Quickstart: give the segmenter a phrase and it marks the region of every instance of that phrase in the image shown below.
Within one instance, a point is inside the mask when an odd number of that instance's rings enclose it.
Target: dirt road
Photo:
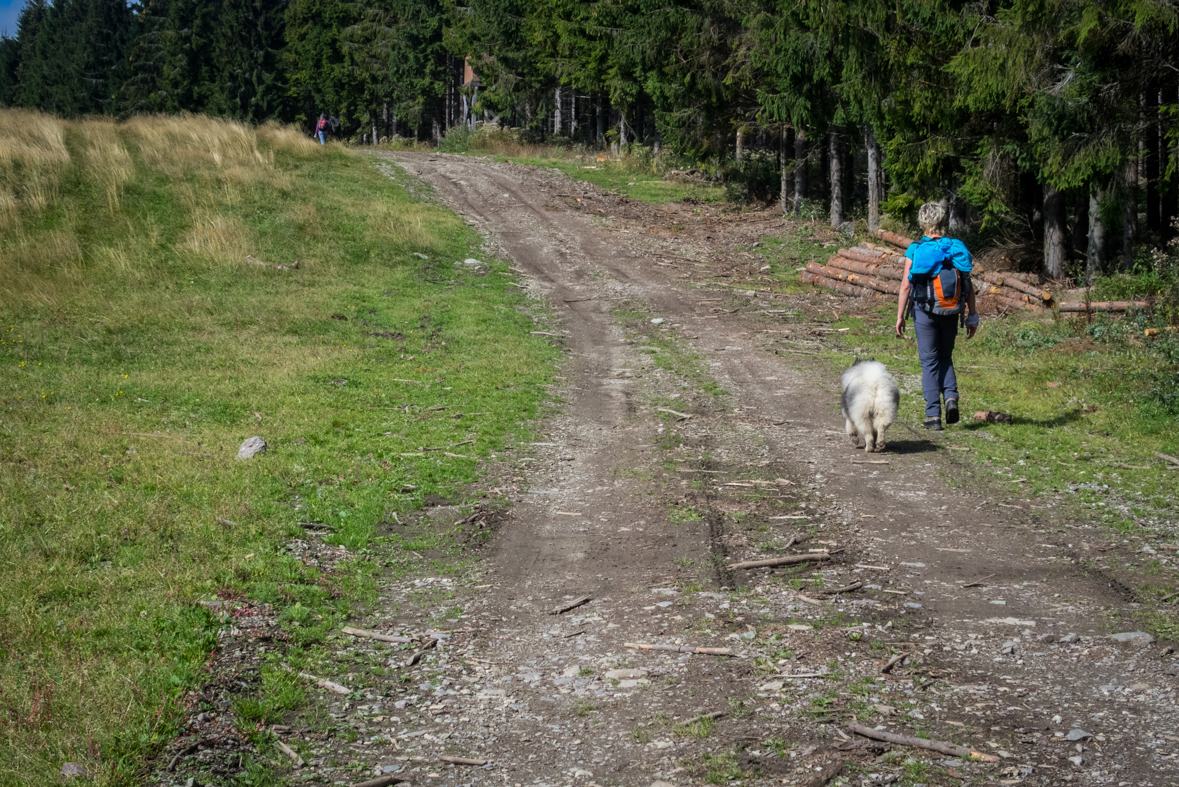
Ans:
[[[412,685],[357,709],[370,720],[349,752],[370,773],[455,784],[575,784],[594,785],[979,783],[1164,785],[1179,783],[1175,663],[1159,644],[1118,643],[1107,635],[1132,630],[1132,605],[1103,579],[1081,572],[1070,556],[1071,542],[1100,537],[1100,529],[1059,527],[1034,501],[1017,501],[992,489],[953,489],[943,480],[961,459],[928,434],[897,423],[886,453],[865,458],[843,438],[833,374],[804,354],[774,354],[782,331],[809,327],[822,334],[812,303],[756,298],[685,284],[683,270],[707,258],[692,240],[621,218],[620,200],[554,172],[447,155],[390,154],[392,160],[485,234],[490,247],[513,261],[532,294],[551,305],[553,332],[568,350],[556,412],[543,425],[544,438],[505,457],[497,478],[514,506],[472,576],[411,581],[387,589],[388,624],[420,630],[443,603],[463,606],[463,622],[423,659]],[[871,741],[846,731],[852,716],[872,727],[962,744],[995,759],[985,762]],[[733,572],[726,564],[788,553],[818,555],[807,565]],[[730,656],[630,648],[635,643],[730,649]],[[668,206],[709,226],[724,227],[709,207]],[[443,763],[442,754],[488,761],[482,766]],[[442,585],[455,600],[422,596]],[[587,597],[591,600],[557,616],[551,612]],[[458,516],[442,507],[430,517]]]

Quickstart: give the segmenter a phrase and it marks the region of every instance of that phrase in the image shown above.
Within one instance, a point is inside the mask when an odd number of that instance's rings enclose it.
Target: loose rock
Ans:
[[[268,446],[264,439],[258,436],[254,436],[245,440],[239,448],[237,459],[242,460],[248,460],[259,454],[263,453],[267,450]]]
[[[1145,632],[1139,631],[1133,632],[1123,632],[1110,635],[1110,639],[1120,643],[1127,644],[1140,647],[1152,644],[1155,641],[1153,637]]]

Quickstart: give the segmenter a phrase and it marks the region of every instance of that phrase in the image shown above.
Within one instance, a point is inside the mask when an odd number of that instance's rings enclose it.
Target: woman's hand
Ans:
[[[905,321],[903,317],[898,317],[895,327],[896,335],[901,338],[905,338]]]
[[[979,323],[979,316],[976,311],[967,313],[965,321],[965,325],[968,339],[973,338],[978,329]]]

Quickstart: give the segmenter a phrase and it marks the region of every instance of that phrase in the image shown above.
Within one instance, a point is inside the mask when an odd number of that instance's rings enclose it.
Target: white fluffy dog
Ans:
[[[881,452],[885,446],[884,433],[894,421],[898,410],[900,392],[896,381],[883,364],[872,360],[862,360],[857,358],[853,364],[841,377],[841,409],[846,421],[846,432],[857,448],[862,446],[868,452]]]

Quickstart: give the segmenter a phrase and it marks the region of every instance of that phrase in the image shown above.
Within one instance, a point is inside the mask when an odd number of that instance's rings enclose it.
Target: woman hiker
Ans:
[[[979,319],[969,275],[972,267],[972,256],[960,240],[943,237],[947,213],[939,203],[925,203],[918,211],[918,222],[925,235],[905,252],[906,262],[898,299],[896,335],[904,338],[906,313],[912,311],[922,371],[922,385],[925,402],[924,428],[940,432],[943,397],[946,424],[959,422],[959,396],[952,355],[960,321],[965,327],[969,339],[978,331]]]
[[[316,125],[315,133],[319,140],[322,146],[325,144],[325,134],[330,133],[330,127],[329,122],[324,114],[321,114]]]

